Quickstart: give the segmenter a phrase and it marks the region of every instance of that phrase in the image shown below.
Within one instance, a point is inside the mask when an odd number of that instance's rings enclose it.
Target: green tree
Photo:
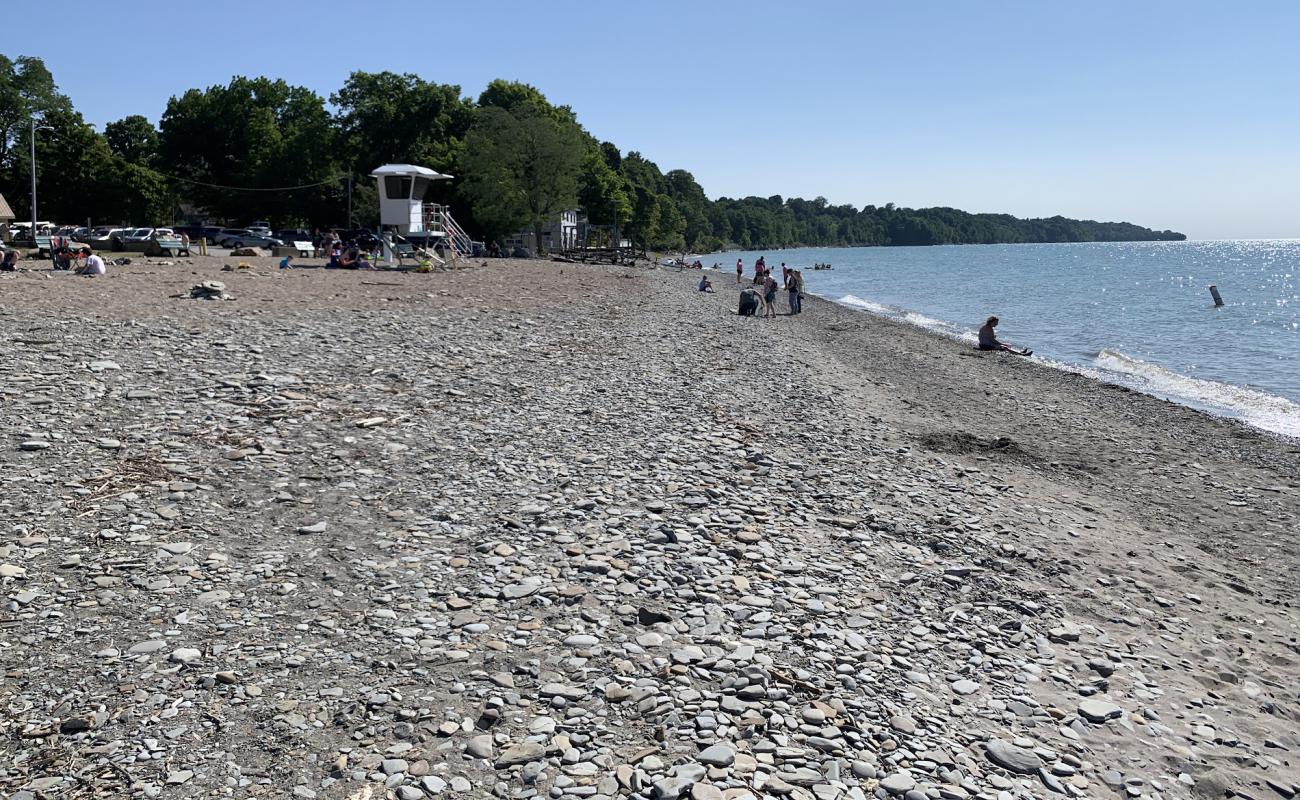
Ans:
[[[530,104],[520,104],[513,112],[492,106],[480,109],[466,140],[462,166],[464,178],[462,189],[472,205],[476,217],[491,233],[502,234],[527,226],[533,229],[539,249],[543,246],[542,228],[553,215],[577,205],[579,169],[584,150],[582,137],[576,126],[555,120]]]
[[[29,200],[31,121],[34,117],[39,120],[56,112],[72,112],[72,105],[69,99],[58,91],[52,75],[40,58],[20,57],[12,59],[0,54],[0,162],[0,189],[21,219],[31,213]],[[37,133],[38,148],[49,133]],[[38,157],[42,174],[47,170]]]
[[[617,245],[620,238],[620,228],[632,218],[633,209],[624,179],[609,166],[603,152],[599,148],[588,150],[582,161],[580,170],[578,200],[587,213],[589,222],[598,225],[614,225],[613,244]]]
[[[658,218],[656,227],[650,244],[654,247],[667,250],[676,251],[684,249],[686,245],[685,234],[687,225],[686,220],[675,202],[670,196],[662,194],[655,197]]]
[[[166,172],[190,179],[183,192],[214,215],[231,220],[262,216],[281,223],[301,222],[340,212],[338,172],[332,156],[333,127],[322,98],[306,88],[291,86],[282,80],[236,77],[228,85],[189,91],[170,100],[160,123],[159,161]],[[222,187],[278,191],[233,191]],[[310,188],[279,189],[306,185]]]
[[[559,123],[577,125],[576,113],[568,106],[553,106],[538,89],[529,84],[495,78],[478,97],[478,107],[483,108],[496,107],[513,113],[523,106],[531,106]]]
[[[461,96],[459,86],[429,82],[413,74],[353,72],[341,89],[329,98],[338,110],[335,116],[338,150],[342,163],[361,175],[386,163],[412,163],[449,173],[456,165],[463,139],[473,121],[473,105]]]
[[[104,135],[110,150],[114,155],[130,163],[145,166],[152,166],[157,159],[159,138],[157,130],[149,120],[141,115],[131,115],[120,120],[105,125]]]

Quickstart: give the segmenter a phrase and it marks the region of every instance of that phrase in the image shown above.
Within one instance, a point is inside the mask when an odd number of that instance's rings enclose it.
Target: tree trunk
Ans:
[[[541,255],[546,252],[543,242],[542,232],[543,227],[540,221],[535,221],[533,226],[535,241],[536,255]]]

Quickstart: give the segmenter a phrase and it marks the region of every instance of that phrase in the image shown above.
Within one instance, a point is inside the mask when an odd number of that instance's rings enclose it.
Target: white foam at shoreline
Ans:
[[[1091,364],[1081,365],[1044,358],[1035,359],[1045,365],[1115,384],[1215,414],[1235,418],[1260,429],[1300,439],[1300,405],[1285,398],[1257,390],[1184,375],[1107,348],[1098,353]],[[850,308],[901,321],[952,339],[973,343],[978,340],[975,332],[914,312],[877,303],[850,294],[833,301]]]
[[[1294,437],[1300,437],[1300,405],[1285,398],[1254,389],[1189,376],[1169,370],[1159,365],[1134,358],[1121,352],[1105,349],[1094,358],[1094,365],[1104,373],[1124,376],[1127,380],[1115,381],[1144,392],[1228,416],[1236,417],[1256,427]]]
[[[912,311],[879,304],[850,294],[840,298],[834,302],[856,309],[902,321],[944,336],[973,344],[977,341],[977,334],[959,326]]]

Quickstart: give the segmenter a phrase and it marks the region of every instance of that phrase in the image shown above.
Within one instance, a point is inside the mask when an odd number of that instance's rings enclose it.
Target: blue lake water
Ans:
[[[779,279],[781,262],[803,270],[806,291],[851,307],[896,318],[973,343],[976,329],[990,313],[1002,318],[998,331],[1001,340],[1032,348],[1036,356],[1058,366],[1246,422],[1259,428],[1300,437],[1300,240],[1241,240],[1150,243],[1107,243],[820,249],[722,253],[701,257],[708,264],[719,262],[728,281],[740,257],[751,279],[754,260],[763,254]],[[1226,306],[1215,308],[1207,286],[1217,284]],[[813,271],[813,263],[832,263],[831,271]]]

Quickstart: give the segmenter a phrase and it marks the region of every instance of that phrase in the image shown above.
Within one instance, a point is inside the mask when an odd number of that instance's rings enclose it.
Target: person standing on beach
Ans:
[[[763,297],[766,308],[765,309],[764,318],[775,318],[776,314],[775,305],[776,297],[778,286],[774,278],[769,274],[765,276],[763,286]]]
[[[742,259],[738,258],[736,264],[736,268],[737,282],[738,284],[742,283],[743,273],[743,263]]]
[[[801,313],[800,282],[802,281],[797,270],[787,270],[785,277],[785,287],[788,293],[788,297],[790,310],[790,314],[793,315]]]

